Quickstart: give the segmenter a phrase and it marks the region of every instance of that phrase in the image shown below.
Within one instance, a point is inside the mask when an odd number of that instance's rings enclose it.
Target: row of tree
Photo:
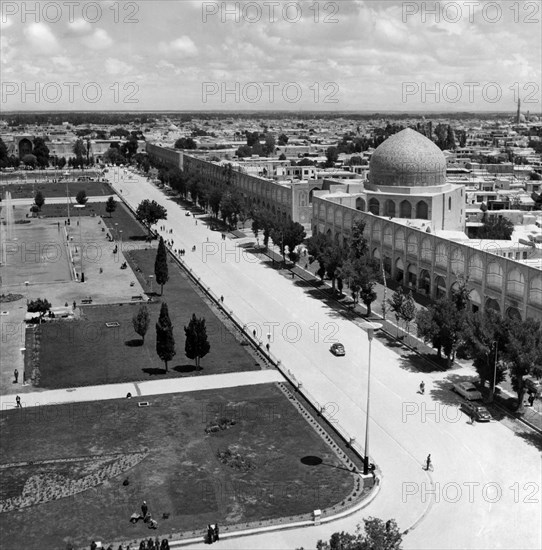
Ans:
[[[184,327],[185,337],[185,355],[190,359],[195,360],[196,368],[200,368],[201,359],[207,355],[211,349],[207,334],[205,318],[197,318],[195,314],[193,314],[187,326]],[[155,325],[156,333],[156,351],[158,356],[164,363],[165,371],[168,372],[168,364],[176,355],[176,345],[173,330],[173,325],[170,318],[167,303],[162,302],[158,319]],[[141,336],[143,343],[150,324],[150,315],[146,305],[142,304],[134,315],[132,320],[134,331]]]
[[[508,373],[514,389],[518,396],[518,409],[522,410],[525,391],[524,376],[533,375],[538,378],[542,376],[542,324],[532,319],[503,318],[499,313],[487,308],[483,311],[474,312],[469,297],[466,280],[460,280],[457,288],[453,289],[450,296],[441,298],[416,314],[417,334],[427,343],[436,349],[439,357],[444,353],[450,366],[456,355],[471,360],[484,387],[488,382],[491,395],[494,391],[494,383],[502,382]]]
[[[357,220],[352,227],[352,233],[348,241],[342,243],[336,242],[328,235],[318,233],[309,239],[307,245],[310,261],[317,261],[319,265],[317,275],[323,280],[326,275],[332,282],[333,291],[337,290],[342,295],[345,283],[350,291],[354,306],[360,301],[367,307],[367,314],[371,315],[371,306],[377,297],[374,285],[382,281],[382,274],[379,262],[369,257],[367,240],[364,235],[365,221]]]

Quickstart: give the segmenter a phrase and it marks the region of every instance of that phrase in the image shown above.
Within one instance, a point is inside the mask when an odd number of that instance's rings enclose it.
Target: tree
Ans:
[[[39,312],[40,316],[39,318],[40,324],[42,318],[51,308],[51,303],[46,299],[40,298],[34,299],[36,300],[27,301],[27,311],[32,313]]]
[[[510,240],[514,230],[514,226],[512,222],[503,216],[484,216],[483,225],[479,230],[478,235],[481,239],[502,240]]]
[[[83,205],[87,204],[88,198],[85,190],[81,190],[77,193],[76,198],[76,200],[78,204]]]
[[[367,241],[364,235],[365,227],[366,226],[365,221],[361,220],[356,220],[352,226],[352,233],[349,242],[349,248],[350,256],[356,259],[359,259],[367,255],[368,246]]]
[[[278,144],[279,146],[283,146],[287,144],[289,139],[287,135],[283,133],[279,135],[278,140]]]
[[[171,361],[176,354],[175,345],[175,341],[173,335],[173,327],[169,315],[167,303],[163,302],[161,308],[158,320],[156,324],[156,350],[159,357],[165,363],[165,371],[168,372],[168,362]]]
[[[35,204],[38,208],[40,211],[45,202],[45,198],[42,192],[40,191],[38,191],[35,196],[34,201]]]
[[[85,143],[83,139],[78,139],[74,144],[72,150],[75,155],[76,161],[76,165],[80,167],[84,166],[84,159],[87,153],[87,148]]]
[[[34,140],[33,153],[36,157],[37,163],[41,168],[46,168],[49,164],[49,148],[47,147],[44,139],[40,137],[36,137]]]
[[[23,156],[22,161],[25,166],[30,166],[34,168],[36,167],[37,163],[37,159],[35,155],[31,154],[27,154]]]
[[[145,336],[147,331],[150,324],[150,317],[148,309],[145,304],[140,304],[138,311],[133,315],[132,322],[134,330],[142,339],[142,343],[144,343]]]
[[[152,226],[160,220],[167,219],[167,210],[163,206],[159,205],[156,201],[145,199],[138,206],[136,210],[136,217],[141,221],[147,225],[150,236]]]
[[[112,213],[116,210],[117,206],[117,204],[113,196],[110,196],[106,202],[105,209],[108,214],[109,212],[110,217],[112,217]]]
[[[176,149],[197,149],[197,145],[195,141],[190,137],[184,137],[179,139],[175,142],[174,147]]]
[[[200,369],[200,362],[203,357],[208,354],[210,350],[210,345],[207,336],[205,318],[197,318],[195,314],[193,314],[188,325],[184,327],[186,337],[185,348],[185,354],[190,359],[195,359],[196,363],[196,368]]]
[[[416,309],[411,290],[409,291],[401,307],[400,314],[405,324],[407,331],[407,343],[410,331],[410,326],[412,322],[416,316]]]
[[[122,154],[118,148],[111,146],[104,154],[102,158],[105,163],[109,164],[118,165],[126,163],[126,158]]]
[[[0,138],[0,168],[3,168],[9,166],[9,159],[8,150],[6,145],[2,138]]]
[[[402,308],[406,298],[401,285],[393,294],[391,298],[388,299],[388,303],[390,306],[391,311],[393,311],[397,324],[397,337],[399,336],[399,332],[400,322],[402,319]]]
[[[456,301],[452,298],[447,297],[443,297],[428,306],[427,310],[422,310],[417,313],[416,317],[416,321],[418,329],[418,336],[422,338],[426,342],[431,342],[433,346],[437,348],[437,353],[440,358],[442,350],[447,358],[449,367],[455,355],[456,350],[462,341],[466,313],[466,309],[458,309]]]
[[[518,394],[517,412],[523,412],[523,402],[526,389],[524,379],[528,375],[533,375],[539,379],[542,375],[542,327],[540,321],[528,318],[523,321],[511,319],[506,323],[506,343],[503,349],[503,355],[508,367],[514,391]]]
[[[290,221],[286,225],[284,230],[283,239],[284,245],[288,247],[289,252],[289,256],[295,265],[298,258],[296,251],[296,247],[302,243],[306,237],[306,233],[302,225],[297,222]],[[295,260],[292,258],[296,258]]]
[[[461,347],[462,353],[472,360],[481,382],[484,387],[489,381],[490,393],[490,400],[492,400],[495,388],[494,383],[498,384],[504,380],[506,372],[506,366],[502,361],[498,362],[499,350],[504,350],[506,346],[506,325],[499,313],[491,309],[468,314],[463,331],[463,343]]]
[[[338,160],[338,151],[337,147],[329,147],[326,151],[326,155],[327,159],[325,165],[327,167],[334,167],[335,164]]]
[[[159,243],[155,260],[154,271],[156,279],[157,284],[161,284],[161,296],[163,293],[163,287],[167,282],[169,278],[168,269],[167,256],[167,252],[164,241],[161,236]]]
[[[395,520],[391,519],[385,522],[378,518],[370,517],[364,520],[364,532],[361,531],[361,526],[357,525],[356,535],[344,532],[336,532],[332,534],[329,543],[319,540],[317,544],[317,550],[401,550],[402,535]]]

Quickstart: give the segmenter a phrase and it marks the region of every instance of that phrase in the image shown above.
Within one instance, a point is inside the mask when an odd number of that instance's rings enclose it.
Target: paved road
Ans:
[[[509,548],[538,548],[542,545],[539,508],[540,502],[541,457],[536,447],[501,423],[470,425],[458,408],[460,400],[449,391],[450,380],[465,379],[474,373],[464,369],[422,376],[426,384],[426,395],[416,393],[421,376],[376,338],[373,343],[371,395],[371,454],[382,469],[384,478],[381,494],[364,512],[332,526],[291,531],[227,541],[228,548],[314,548],[318,538],[324,538],[339,529],[351,529],[364,517],[371,515],[384,518],[394,517],[404,530],[423,520],[405,537],[404,548]],[[271,332],[271,349],[321,404],[328,404],[328,416],[336,420],[361,443],[364,438],[368,343],[363,331],[288,278],[265,266],[243,251],[243,241],[222,241],[220,233],[212,232],[202,223],[197,224],[179,206],[141,177],[119,180],[125,199],[135,206],[145,198],[153,199],[168,208],[168,220],[159,224],[173,230],[174,247],[187,249],[186,262],[245,323],[253,325],[265,337]],[[347,357],[334,358],[328,350],[332,339],[345,343]],[[421,467],[428,452],[432,454],[435,470],[428,474]],[[189,252],[193,244],[197,246],[197,252]]]

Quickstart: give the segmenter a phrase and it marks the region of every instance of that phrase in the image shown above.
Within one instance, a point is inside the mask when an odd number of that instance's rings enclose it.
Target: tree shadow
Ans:
[[[144,343],[142,339],[133,339],[125,341],[125,345],[129,347],[142,347]]]
[[[163,375],[167,374],[166,370],[163,368],[159,368],[151,367],[149,368],[143,368],[142,371],[151,376]]]
[[[445,372],[449,370],[446,366],[438,365],[434,363],[435,356],[431,354],[406,351],[401,358],[400,367],[410,372],[430,373],[435,372]],[[400,343],[394,347],[403,347]],[[390,348],[391,346],[391,340],[390,342]]]
[[[179,373],[189,373],[197,371],[202,369],[198,369],[194,364],[185,364],[181,365],[178,365],[174,366],[172,370]]]
[[[528,432],[515,433],[516,436],[522,439],[527,443],[535,447],[537,450],[542,452],[542,437],[540,434]]]

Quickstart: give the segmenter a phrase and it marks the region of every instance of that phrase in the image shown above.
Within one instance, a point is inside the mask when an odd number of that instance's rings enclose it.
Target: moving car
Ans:
[[[479,400],[483,398],[481,394],[472,383],[468,382],[458,383],[453,385],[452,390],[456,392],[467,400],[469,401],[474,400]]]
[[[330,348],[331,353],[335,355],[336,356],[345,356],[345,349],[342,343],[334,343]]]
[[[492,416],[486,408],[475,403],[467,402],[462,405],[462,407],[469,416],[475,420],[479,422],[488,422],[492,420]]]

